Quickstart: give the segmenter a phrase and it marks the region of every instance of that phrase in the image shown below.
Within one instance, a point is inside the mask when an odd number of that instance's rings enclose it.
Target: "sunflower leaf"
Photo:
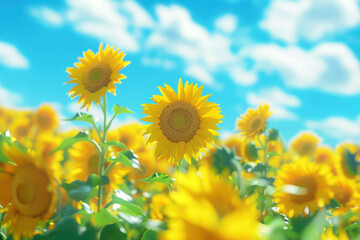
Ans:
[[[100,236],[100,240],[108,240],[115,239],[122,240],[126,240],[127,238],[126,234],[120,231],[120,227],[116,224],[112,224],[104,227],[101,231]]]
[[[126,145],[123,143],[119,141],[114,140],[110,140],[112,141],[109,141],[105,143],[104,142],[104,147],[107,147],[105,148],[113,146],[118,147],[122,149],[126,149]]]
[[[105,176],[99,176],[95,174],[90,174],[86,182],[88,185],[92,187],[105,185],[109,184],[110,181],[108,176],[104,175]]]
[[[108,161],[113,162],[119,162],[126,166],[131,167],[138,169],[141,169],[140,166],[138,159],[138,156],[131,150],[125,150],[120,152],[119,152],[117,156],[108,158]]]
[[[89,132],[84,131],[80,131],[76,136],[72,137],[65,138],[60,144],[58,147],[54,149],[51,153],[55,153],[55,152],[69,148],[74,144],[79,142],[86,141],[90,141],[90,139],[88,133]]]
[[[144,234],[141,239],[142,240],[156,240],[158,239],[156,235],[156,232],[151,230],[147,230],[147,232],[146,230]]]
[[[147,178],[138,181],[146,182],[150,182],[152,183],[157,182],[162,183],[168,186],[169,189],[173,189],[172,188],[171,184],[174,182],[174,179],[170,178],[167,174],[159,172],[156,172],[151,176]]]
[[[131,113],[131,114],[134,112],[124,106],[119,106],[121,105],[117,104],[113,107],[113,111],[115,115],[115,116],[120,114],[127,113]]]
[[[122,206],[121,207],[120,211],[133,216],[138,216],[143,215],[143,213],[142,209],[138,205],[133,202],[133,198],[129,195],[122,191],[118,189],[115,190],[115,195],[112,196],[112,203],[115,204],[119,204]]]
[[[268,137],[269,141],[276,141],[278,139],[279,135],[279,131],[277,129],[273,128],[268,131],[269,133]]]
[[[62,183],[61,185],[67,192],[69,196],[73,199],[77,201],[85,201],[90,193],[92,189],[92,187],[85,182],[83,181],[77,180],[71,183]]]
[[[108,209],[104,208],[105,209],[102,209],[97,213],[94,215],[94,219],[97,224],[98,227],[102,227],[119,221],[118,220],[114,215],[112,215]]]
[[[93,124],[94,124],[94,119],[92,115],[90,114],[85,113],[81,112],[76,113],[73,117],[66,119],[63,120],[65,121],[78,121],[87,122]]]

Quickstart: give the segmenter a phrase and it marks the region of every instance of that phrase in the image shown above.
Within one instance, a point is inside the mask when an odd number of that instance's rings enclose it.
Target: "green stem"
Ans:
[[[106,124],[106,95],[103,99],[103,104],[100,103],[100,105],[102,109],[104,117],[103,124],[103,136],[100,138],[101,142],[100,146],[101,146],[100,156],[99,167],[99,176],[103,176],[104,175],[104,171],[105,159],[107,150],[107,146],[105,146],[107,133]],[[98,212],[101,210],[104,187],[102,184],[100,187],[99,185],[98,196]]]
[[[96,132],[99,139],[101,139],[101,132],[100,131],[94,122],[92,122],[92,125]]]
[[[110,171],[115,164],[116,166],[116,162],[112,162],[106,169],[104,173],[104,175],[107,175]]]
[[[263,174],[263,178],[266,178],[267,176],[268,161],[267,156],[267,140],[266,131],[264,134],[265,139],[263,144],[258,136],[258,141],[260,142],[262,149],[264,153],[263,164],[264,162],[264,169],[265,167]],[[263,186],[261,192],[263,198],[261,202],[261,208],[260,206],[261,212],[261,217],[260,221],[262,221],[264,220],[265,196],[265,190],[266,186]]]

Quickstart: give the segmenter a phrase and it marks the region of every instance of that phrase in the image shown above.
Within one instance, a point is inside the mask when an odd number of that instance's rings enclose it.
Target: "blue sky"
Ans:
[[[180,77],[191,82],[205,85],[204,94],[212,93],[211,101],[219,103],[225,117],[221,126],[224,136],[235,129],[235,120],[250,107],[255,107],[264,102],[268,102],[274,112],[269,125],[280,129],[285,138],[289,140],[302,130],[313,130],[323,139],[323,143],[334,146],[339,142],[349,139],[360,143],[360,41],[360,0],[229,0],[195,1],[97,0],[19,1],[2,2],[0,13],[0,104],[18,108],[35,108],[45,102],[53,103],[62,116],[70,117],[80,108],[65,93],[72,87],[64,84],[68,79],[65,69],[72,66],[87,48],[96,51],[100,42],[111,44],[127,53],[126,59],[132,63],[122,71],[127,77],[121,85],[117,85],[117,97],[109,97],[109,102],[125,105],[134,111],[135,115],[121,121],[131,121],[142,117],[140,103],[150,103],[149,97],[159,93],[157,86],[165,83],[175,87]]]

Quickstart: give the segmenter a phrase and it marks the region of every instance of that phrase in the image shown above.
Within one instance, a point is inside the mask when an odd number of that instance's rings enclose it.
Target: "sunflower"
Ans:
[[[276,188],[274,196],[274,202],[277,202],[277,206],[281,212],[288,215],[289,217],[298,216],[302,214],[306,216],[310,213],[314,213],[317,208],[321,209],[328,203],[333,194],[331,190],[333,176],[332,175],[329,168],[322,164],[317,164],[308,160],[309,159],[302,158],[292,163],[284,165],[277,173],[277,177],[274,183],[275,188]]]
[[[346,213],[352,208],[357,207],[360,202],[360,185],[353,179],[349,179],[342,175],[340,175],[336,177],[334,187],[333,185],[334,199],[336,199],[340,204],[340,209],[335,209],[333,215],[339,215],[345,213]]]
[[[20,240],[22,235],[27,238],[32,238],[35,228],[41,219],[43,225],[54,213],[57,200],[57,188],[54,179],[46,168],[42,164],[43,162],[40,155],[30,151],[25,153],[14,147],[4,144],[3,151],[6,156],[17,165],[2,165],[2,172],[0,172],[0,184],[2,191],[0,195],[0,206],[9,207],[3,223],[8,223],[13,232],[13,236],[14,240]]]
[[[198,171],[194,168],[190,168],[188,174],[179,173],[181,176],[179,191],[170,193],[172,201],[165,209],[165,213],[169,218],[169,229],[160,235],[160,239],[164,240],[173,239],[200,239],[225,239],[229,240],[236,239],[259,239],[258,233],[259,223],[257,220],[258,214],[255,203],[240,198],[229,182],[227,182],[224,176],[217,176],[209,167],[203,166]]]
[[[29,118],[22,118],[22,117],[13,121],[9,128],[10,134],[13,137],[23,146],[28,148],[32,147],[33,143],[32,142],[32,138],[31,123]]]
[[[265,104],[258,106],[260,107],[256,110],[255,110],[251,108],[237,120],[237,130],[241,130],[240,134],[243,136],[247,139],[252,140],[254,139],[265,130],[266,126],[267,120],[270,116],[272,114],[269,110],[270,106],[266,104]]]
[[[355,178],[359,172],[360,160],[360,147],[353,143],[347,142],[345,143],[339,144],[336,149],[336,151],[339,155],[339,157],[336,162],[336,167],[337,171],[345,175],[346,177],[351,178]]]
[[[49,105],[44,104],[40,107],[34,112],[33,117],[33,125],[41,132],[52,130],[54,130],[57,126],[58,128],[59,122],[58,117],[56,111]]]
[[[191,163],[191,156],[198,160],[201,156],[201,152],[205,152],[205,148],[213,141],[214,135],[219,135],[215,130],[219,129],[216,125],[221,122],[222,115],[220,113],[220,108],[217,103],[207,102],[210,95],[202,96],[201,97],[203,86],[193,85],[186,82],[184,87],[181,77],[178,84],[178,94],[169,86],[165,84],[165,88],[159,86],[162,96],[156,95],[152,97],[155,104],[143,104],[144,109],[143,113],[148,115],[141,120],[153,123],[145,127],[145,134],[149,134],[148,143],[151,144],[156,143],[156,148],[155,152],[156,156],[165,158],[172,162],[179,162],[183,157],[187,162]]]
[[[149,206],[151,210],[150,213],[151,219],[163,221],[166,221],[166,216],[164,213],[164,208],[170,204],[171,202],[171,201],[168,195],[164,193],[160,193],[153,196],[151,200],[150,206]]]
[[[321,236],[321,240],[349,240],[349,238],[344,230],[340,231],[340,232],[339,236],[335,235],[332,229],[330,228],[329,227],[326,231],[322,232]]]
[[[290,144],[290,148],[294,150],[299,156],[306,156],[311,157],[315,153],[317,145],[321,140],[318,136],[311,132],[301,132],[292,140]]]
[[[321,146],[317,148],[316,149],[314,155],[314,161],[319,164],[324,164],[328,165],[331,169],[333,174],[336,175],[337,173],[335,164],[337,160],[338,156],[330,147],[325,146]]]
[[[67,68],[67,72],[72,79],[66,83],[73,83],[77,84],[68,93],[72,99],[79,95],[80,95],[78,102],[88,109],[90,108],[93,101],[99,104],[101,97],[105,97],[107,91],[108,91],[116,96],[116,88],[115,83],[121,83],[121,79],[127,78],[118,72],[130,63],[129,61],[124,61],[123,59],[125,55],[123,52],[119,52],[119,49],[110,48],[108,45],[103,50],[103,44],[100,42],[99,51],[95,54],[90,50],[83,53],[84,57],[79,59],[80,63],[74,63],[75,67]]]

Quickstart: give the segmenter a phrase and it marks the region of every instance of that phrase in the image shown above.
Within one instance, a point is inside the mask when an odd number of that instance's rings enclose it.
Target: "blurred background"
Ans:
[[[360,142],[360,40],[360,0],[226,0],[192,1],[104,0],[10,1],[0,0],[0,106],[19,109],[35,109],[43,103],[51,103],[63,118],[71,117],[81,108],[65,94],[72,86],[63,84],[70,79],[65,71],[88,49],[97,51],[100,42],[112,45],[127,53],[125,59],[132,62],[122,71],[127,77],[121,85],[117,85],[117,97],[109,96],[110,104],[118,103],[132,109],[136,114],[124,118],[117,123],[136,121],[143,117],[140,103],[151,103],[150,96],[160,93],[156,86],[167,84],[175,88],[179,78],[204,85],[204,94],[213,94],[209,100],[220,104],[224,117],[220,132],[225,136],[234,131],[236,119],[249,108],[267,102],[274,113],[268,124],[279,129],[288,142],[301,130],[312,130],[322,138],[324,143],[333,146],[345,140]],[[91,113],[101,112],[96,107],[92,107]],[[73,127],[66,123],[63,128]]]

